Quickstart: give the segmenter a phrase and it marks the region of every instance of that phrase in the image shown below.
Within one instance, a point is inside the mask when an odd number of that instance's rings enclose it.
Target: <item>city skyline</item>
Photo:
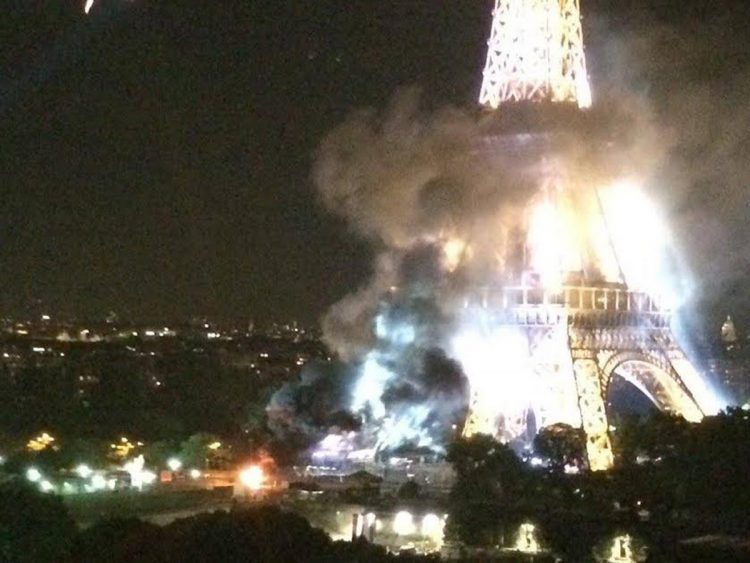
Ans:
[[[428,2],[361,4],[322,2],[303,10],[289,3],[237,3],[177,9],[166,3],[101,1],[86,16],[77,2],[45,3],[18,12],[18,26],[2,59],[5,67],[0,110],[6,123],[2,162],[6,196],[0,211],[3,251],[0,258],[3,291],[0,306],[10,313],[20,313],[28,302],[39,298],[54,312],[91,316],[113,309],[130,318],[187,318],[200,315],[314,322],[340,297],[369,277],[371,248],[319,205],[309,176],[319,141],[351,112],[366,106],[382,109],[401,86],[418,85],[428,106],[475,107],[489,21],[486,2],[466,2],[437,7]],[[737,104],[748,74],[738,55],[703,73],[693,92],[684,96],[678,73],[706,62],[705,44],[718,26],[726,31],[717,47],[729,55],[747,52],[738,35],[742,20],[724,21],[725,14],[748,15],[739,2],[727,2],[712,12],[679,4],[592,2],[586,2],[587,57],[595,101],[605,99],[624,84],[655,107],[667,126],[677,128],[673,164],[656,196],[673,220],[679,247],[697,283],[689,303],[719,318],[732,309],[741,325],[747,294],[741,273],[747,261],[741,199],[735,195],[742,164],[735,148],[743,145],[742,132],[729,128],[723,150],[701,154],[702,143],[716,134],[703,129],[714,119],[726,126],[749,107]],[[653,49],[696,16],[703,17],[707,31],[685,38],[678,49]],[[671,71],[672,57],[683,52],[694,57]],[[697,117],[689,126],[678,121],[688,115]],[[612,67],[614,61],[639,64]],[[736,185],[717,186],[716,178]],[[657,23],[642,27],[655,14]]]

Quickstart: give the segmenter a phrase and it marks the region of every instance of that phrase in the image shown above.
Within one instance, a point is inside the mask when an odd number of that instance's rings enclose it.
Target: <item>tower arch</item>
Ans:
[[[603,383],[602,392],[605,399],[609,394],[611,384],[615,377],[620,377],[631,384],[650,400],[652,404],[660,410],[684,417],[687,421],[698,422],[703,418],[704,414],[693,396],[681,380],[667,358],[653,351],[634,351],[630,350],[616,353],[601,367]]]

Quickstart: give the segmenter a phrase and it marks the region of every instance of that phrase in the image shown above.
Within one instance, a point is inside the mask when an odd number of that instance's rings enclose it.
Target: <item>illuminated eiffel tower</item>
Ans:
[[[687,420],[697,421],[714,408],[713,399],[702,379],[682,351],[670,328],[670,310],[658,296],[630,288],[622,272],[615,281],[587,275],[584,267],[579,272],[561,271],[559,283],[544,285],[533,262],[527,259],[517,284],[486,291],[481,300],[489,326],[521,335],[522,361],[486,366],[486,370],[517,370],[520,379],[534,378],[533,393],[514,412],[500,412],[493,394],[504,393],[489,386],[473,388],[464,434],[484,433],[508,440],[532,434],[534,430],[557,422],[585,429],[589,467],[593,470],[609,469],[613,463],[607,407],[610,385],[617,376],[632,384],[660,409],[684,416]],[[527,113],[564,105],[566,112],[578,113],[592,105],[584,55],[579,0],[496,0],[479,103],[501,116],[522,106]],[[542,165],[548,133],[515,131],[484,138],[485,150],[518,152],[530,163],[541,193],[565,189],[565,175]],[[612,246],[614,262],[618,259]]]
[[[576,102],[581,109],[591,106],[591,96],[586,69],[579,5],[579,0],[496,0],[487,58],[479,102],[495,109],[504,102],[530,100],[550,100],[556,102]]]

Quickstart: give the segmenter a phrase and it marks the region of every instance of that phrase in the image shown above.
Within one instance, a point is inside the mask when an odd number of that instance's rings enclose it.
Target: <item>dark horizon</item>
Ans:
[[[87,17],[80,2],[41,1],[15,9],[7,19],[9,44],[1,50],[0,111],[4,124],[0,145],[3,196],[0,209],[0,311],[18,316],[39,298],[51,314],[100,319],[113,309],[125,318],[177,320],[198,317],[315,322],[328,307],[367,279],[373,250],[341,222],[318,204],[309,174],[319,140],[353,111],[363,107],[383,108],[400,87],[418,85],[428,106],[476,106],[492,2],[338,2],[329,0],[309,5],[270,1],[206,3],[99,0]],[[583,1],[585,43],[595,100],[617,93],[623,84],[652,103],[666,123],[690,141],[675,147],[676,161],[698,162],[687,179],[670,170],[664,177],[690,186],[663,189],[669,214],[680,214],[675,226],[688,269],[701,281],[690,305],[709,324],[731,311],[747,324],[747,227],[742,220],[744,198],[736,193],[746,173],[747,133],[722,127],[750,115],[742,94],[748,85],[747,6],[738,0],[717,3],[707,8],[700,2]],[[701,151],[702,141],[729,138],[727,150]]]

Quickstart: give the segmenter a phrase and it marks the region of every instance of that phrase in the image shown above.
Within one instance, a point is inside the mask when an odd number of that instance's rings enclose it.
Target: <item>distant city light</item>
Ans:
[[[141,480],[144,485],[151,485],[156,481],[157,477],[156,473],[152,471],[148,470],[144,470],[141,474]]]
[[[39,481],[41,479],[42,475],[40,471],[36,468],[32,467],[26,470],[26,477],[29,481],[34,483]]]
[[[145,460],[143,455],[141,454],[123,465],[123,469],[130,475],[130,483],[132,487],[139,490],[142,489],[143,484],[148,484],[149,476],[146,474],[151,472],[144,471]]]
[[[168,467],[171,471],[178,471],[182,466],[182,461],[177,458],[171,458],[167,461],[167,465]]]
[[[55,443],[55,438],[46,432],[42,432],[39,436],[33,438],[27,443],[26,448],[30,451],[38,452],[43,450],[50,446],[54,441]]]
[[[214,442],[208,445],[208,448],[211,450],[218,450],[222,446],[221,442],[217,441]]]
[[[96,474],[91,477],[91,489],[95,491],[98,490],[104,490],[107,486],[107,482],[103,475]]]
[[[119,443],[114,443],[110,445],[110,448],[115,451],[113,452],[118,458],[123,459],[127,458],[130,454],[132,450],[136,448],[136,444],[134,444],[126,437],[124,436],[120,438]],[[143,443],[142,442],[138,442],[137,445],[142,447]]]
[[[189,473],[189,474],[192,479],[197,479],[201,477],[201,473],[200,470],[196,469],[191,469]]]
[[[82,478],[87,479],[92,475],[93,471],[88,465],[84,464],[80,464],[75,468],[75,472]]]
[[[40,484],[40,490],[43,492],[49,492],[53,491],[55,487],[54,486],[51,482],[47,480],[43,480]]]

